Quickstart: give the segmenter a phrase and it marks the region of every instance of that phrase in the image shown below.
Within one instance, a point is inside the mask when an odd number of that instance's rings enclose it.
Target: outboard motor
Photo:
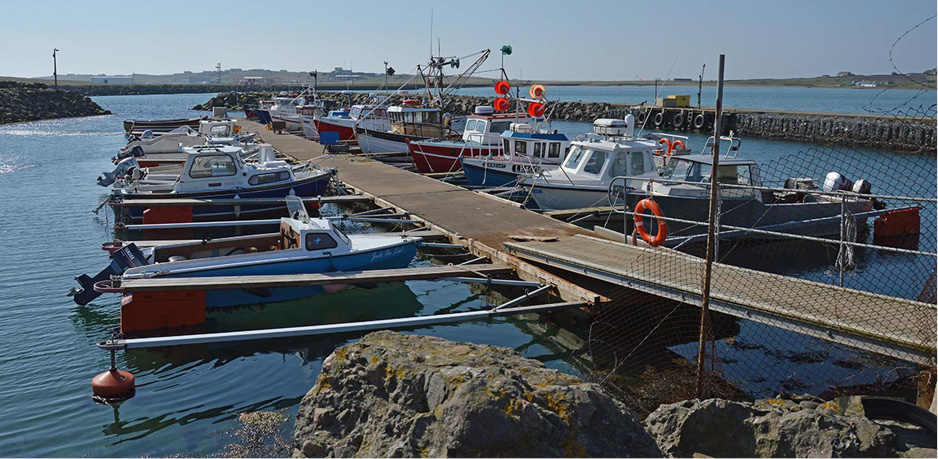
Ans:
[[[105,172],[97,178],[97,184],[103,187],[107,187],[115,183],[118,177],[131,173],[135,170],[139,170],[139,165],[135,157],[131,156],[120,161],[112,172]]]
[[[95,291],[94,288],[95,283],[110,279],[112,275],[120,275],[128,269],[133,267],[147,265],[146,257],[135,244],[130,244],[111,254],[111,263],[93,278],[85,274],[79,275],[76,279],[82,288],[73,290],[68,293],[78,305],[85,305],[102,294]]]
[[[853,183],[843,175],[837,172],[829,172],[826,176],[821,189],[826,192],[842,191],[851,190],[853,187]]]
[[[852,191],[858,194],[871,194],[871,183],[863,179],[859,179],[853,184]]]

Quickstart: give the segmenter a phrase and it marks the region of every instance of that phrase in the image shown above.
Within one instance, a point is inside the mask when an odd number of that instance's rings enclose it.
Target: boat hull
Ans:
[[[232,199],[236,195],[240,198],[281,198],[291,194],[302,197],[322,196],[327,190],[333,173],[325,172],[307,178],[289,183],[255,189],[242,189],[197,193],[145,193],[121,195],[124,205],[117,205],[112,201],[111,206],[114,211],[116,220],[127,223],[143,223],[143,215],[148,206],[144,205],[136,206],[132,204],[134,199],[178,198],[205,199]],[[226,206],[192,206],[192,221],[233,220],[247,220],[269,215],[280,215],[286,213],[285,203],[275,204],[232,207]]]
[[[517,162],[507,161],[491,160],[484,158],[468,158],[462,157],[460,161],[468,185],[475,187],[490,187],[513,186],[523,174],[536,173],[542,169],[540,166],[534,166]]]
[[[193,273],[164,276],[168,278],[231,276],[274,275],[321,273],[341,271],[355,271],[406,268],[417,254],[417,244],[411,240],[399,244],[366,251],[361,251],[329,257],[323,257],[292,261],[215,269]],[[249,305],[287,301],[316,296],[328,292],[324,286],[304,286],[298,287],[205,290],[205,305],[206,309],[226,308]]]
[[[305,116],[301,118],[302,129],[304,133],[304,137],[311,140],[319,140],[320,136],[320,132],[317,127],[315,120],[315,118]]]
[[[391,132],[374,130],[358,127],[356,131],[359,146],[363,153],[409,153],[409,149],[407,144],[407,140],[413,141],[418,140],[426,140],[426,138],[414,136],[408,136]]]
[[[430,141],[414,141],[407,143],[410,153],[419,172],[424,173],[445,173],[458,171],[463,168],[459,158],[472,157],[479,157],[493,155],[500,155],[503,147],[477,144],[470,145],[463,142],[443,141]]]
[[[350,141],[355,140],[354,120],[349,119],[345,120],[333,120],[320,118],[315,120],[315,127],[319,133],[328,132],[338,132],[340,141]]]

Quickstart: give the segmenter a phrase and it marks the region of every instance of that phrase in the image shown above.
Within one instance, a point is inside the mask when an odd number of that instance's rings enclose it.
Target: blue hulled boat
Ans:
[[[223,246],[187,246],[157,254],[158,248],[138,249],[133,243],[113,253],[111,265],[94,278],[84,275],[77,278],[83,289],[74,291],[75,302],[85,305],[105,291],[114,291],[110,287],[118,279],[214,277],[219,276],[281,275],[407,268],[417,252],[421,238],[375,234],[347,235],[337,228],[328,219],[311,218],[302,211],[292,210],[301,209],[302,204],[291,203],[293,218],[282,218],[279,237],[263,236],[251,238],[232,238]],[[259,288],[211,289],[198,292],[201,299],[204,295],[204,308],[209,309],[278,302],[310,297],[344,288],[340,285]],[[126,308],[134,301],[133,294],[126,294],[121,307]]]
[[[514,186],[520,175],[533,175],[539,173],[542,169],[558,167],[570,145],[570,141],[566,135],[550,130],[550,125],[542,121],[536,124],[526,123],[512,123],[509,130],[502,132],[501,136],[503,144],[502,154],[494,156],[468,157],[463,156],[459,158],[469,186],[482,187]]]

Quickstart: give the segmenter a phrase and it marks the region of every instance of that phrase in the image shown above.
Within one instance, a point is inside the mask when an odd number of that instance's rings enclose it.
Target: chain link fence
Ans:
[[[618,286],[609,293],[611,300],[597,311],[589,331],[587,349],[593,368],[591,378],[619,391],[641,416],[661,404],[696,397],[747,399],[787,393],[829,397],[853,393],[913,396],[919,372],[934,372],[936,331],[936,263],[938,215],[935,151],[922,156],[846,148],[834,138],[829,144],[803,149],[762,164],[723,154],[717,172],[700,158],[675,156],[662,160],[663,177],[646,186],[664,217],[643,216],[643,227],[654,237],[665,220],[669,231],[664,246],[646,249],[634,269],[666,286],[695,285],[702,294],[711,173],[718,174],[718,213],[710,310],[702,317],[700,296],[664,297]],[[889,117],[898,136],[923,123],[935,123],[935,104],[899,111]],[[625,232],[637,236],[631,209],[649,193],[632,196],[622,190],[643,188],[641,183],[629,182],[628,187],[611,187],[617,201],[626,203]],[[702,373],[697,370],[699,342],[704,341]],[[749,312],[724,306],[731,303],[749,305]],[[691,256],[696,261],[676,263],[674,259]]]

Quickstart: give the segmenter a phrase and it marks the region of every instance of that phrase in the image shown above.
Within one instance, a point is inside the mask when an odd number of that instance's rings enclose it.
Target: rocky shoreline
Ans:
[[[49,119],[90,116],[110,114],[110,111],[104,109],[87,97],[72,91],[63,89],[53,89],[41,83],[0,82],[0,124],[34,121]]]
[[[739,136],[808,142],[824,146],[833,144],[851,147],[873,148],[888,151],[921,154],[936,154],[936,125],[933,119],[921,119],[905,117],[880,117],[831,114],[746,111],[726,110],[723,125],[724,135],[732,131]],[[650,118],[648,107],[598,102],[561,102],[551,104],[549,115],[554,120],[591,122],[601,117],[621,117],[628,113],[635,114],[640,121],[642,111]],[[247,104],[256,104],[258,100],[268,99],[273,93],[266,92],[222,92],[203,104],[195,106],[194,110],[209,110],[214,106],[225,106],[233,110],[241,110]],[[477,105],[491,105],[494,97],[452,96],[445,101],[444,110],[458,116],[470,115]],[[679,129],[670,123],[673,116],[670,111],[663,117],[665,121],[659,127],[648,122],[646,130],[710,132],[713,125],[712,113],[704,117],[706,122],[696,129],[691,122],[698,113],[690,108],[688,119]],[[337,101],[335,105],[360,104],[369,103],[369,95],[364,93],[343,94],[332,92],[320,92],[325,100]],[[392,96],[391,103],[398,103],[405,97],[417,96]]]
[[[301,402],[293,432],[293,457],[304,457],[694,457],[936,457],[935,433],[913,424],[868,417],[861,397],[844,397],[827,401],[808,396],[766,399],[744,402],[717,399],[689,400],[660,406],[641,423],[627,406],[605,392],[601,386],[545,367],[541,362],[524,358],[510,349],[383,331],[369,334],[357,342],[337,349],[325,360],[317,382]]]

